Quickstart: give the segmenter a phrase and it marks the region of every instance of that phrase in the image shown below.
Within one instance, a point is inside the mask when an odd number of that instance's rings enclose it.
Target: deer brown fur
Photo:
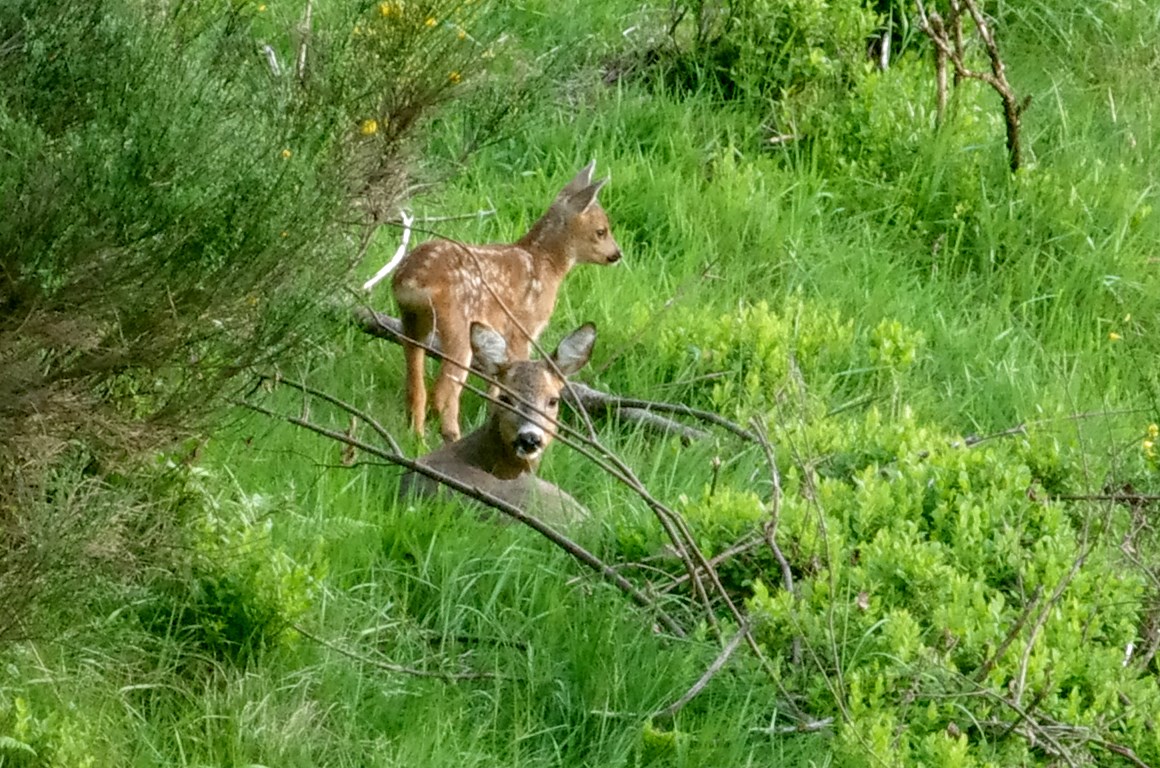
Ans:
[[[595,198],[607,179],[592,182],[594,160],[564,187],[548,209],[521,239],[513,244],[467,245],[443,239],[425,242],[404,257],[392,279],[393,292],[399,307],[405,336],[424,343],[433,331],[438,333],[444,355],[434,389],[434,409],[440,418],[441,435],[448,443],[459,439],[459,399],[472,357],[470,331],[473,321],[485,324],[506,338],[511,359],[527,359],[530,343],[539,337],[553,312],[562,280],[575,265],[583,263],[613,264],[620,260],[622,253],[610,231],[608,217]],[[425,351],[419,345],[404,343],[407,399],[412,426],[420,435],[424,431],[427,403],[424,369]]]
[[[479,323],[473,323],[470,332],[472,351],[477,367],[497,382],[499,394],[491,403],[486,424],[459,441],[448,443],[441,448],[419,459],[419,463],[489,493],[547,521],[564,522],[588,516],[587,510],[569,495],[553,485],[535,477],[534,473],[545,450],[556,434],[556,419],[565,378],[587,364],[596,338],[596,330],[592,324],[583,325],[564,339],[552,356],[552,362],[510,359],[508,342],[495,331]],[[441,486],[435,481],[417,472],[407,472],[400,487],[400,495],[434,495]]]

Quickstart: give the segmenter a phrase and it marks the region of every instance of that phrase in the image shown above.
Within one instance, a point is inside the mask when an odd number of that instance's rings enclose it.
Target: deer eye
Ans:
[[[554,397],[549,399],[548,403],[548,407],[553,408],[558,407],[560,401],[558,397]]]
[[[598,238],[603,238],[607,235],[608,231],[606,228],[600,228],[595,231]]]

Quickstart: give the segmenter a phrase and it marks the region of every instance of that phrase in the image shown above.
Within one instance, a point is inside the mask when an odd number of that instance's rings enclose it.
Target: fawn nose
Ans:
[[[609,256],[607,260],[609,264],[614,264],[618,262],[622,257],[622,253],[618,248],[613,254]]]
[[[526,431],[522,431],[517,435],[514,446],[518,454],[525,456],[533,455],[539,451],[544,445],[543,435],[539,431],[531,430]]]

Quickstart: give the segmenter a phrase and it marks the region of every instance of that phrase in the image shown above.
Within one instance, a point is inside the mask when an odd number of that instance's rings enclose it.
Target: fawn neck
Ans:
[[[516,244],[527,250],[540,253],[545,258],[540,262],[551,267],[553,272],[562,277],[576,264],[571,241],[572,234],[569,228],[556,211],[550,210],[534,223],[529,231]]]

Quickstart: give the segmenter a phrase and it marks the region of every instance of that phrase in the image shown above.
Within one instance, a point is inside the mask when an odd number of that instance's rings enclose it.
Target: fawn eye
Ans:
[[[558,397],[554,397],[549,399],[548,403],[548,407],[553,408],[558,407],[560,401]]]
[[[600,228],[595,231],[598,238],[604,238],[607,234],[608,230],[605,228]]]

